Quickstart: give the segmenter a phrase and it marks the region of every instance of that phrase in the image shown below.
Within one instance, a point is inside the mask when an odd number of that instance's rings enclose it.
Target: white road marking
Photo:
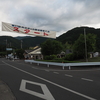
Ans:
[[[33,67],[31,68],[36,69],[37,69],[39,68]]]
[[[72,77],[74,76],[71,75],[65,74],[65,76]]]
[[[32,76],[42,80],[49,83],[59,87],[60,88],[61,88],[68,91],[83,97],[90,100],[98,100],[96,99],[91,97],[78,92],[73,90],[60,85],[48,80],[33,74],[23,70],[15,67],[15,66],[9,64],[3,61],[3,63],[4,63],[9,66],[20,71]]]
[[[82,80],[89,81],[93,82],[93,80],[84,78],[81,78]]]
[[[20,87],[20,91],[22,91],[28,93],[32,95],[34,95],[43,99],[48,100],[56,100],[54,98],[45,84],[38,83],[26,80],[22,79]],[[31,84],[40,86],[44,94],[40,93],[27,89],[26,88],[26,83],[30,83]]]
[[[52,73],[59,74],[58,72],[54,72]]]
[[[44,71],[49,72],[49,70],[46,70]]]

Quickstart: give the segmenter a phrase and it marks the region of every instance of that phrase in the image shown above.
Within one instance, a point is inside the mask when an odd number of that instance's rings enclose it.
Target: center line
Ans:
[[[39,68],[33,67],[31,68],[36,69],[37,69]]]
[[[52,73],[59,74],[58,72],[54,72]]]
[[[44,70],[48,72],[50,71],[48,70]]]
[[[65,74],[65,76],[72,77],[74,76],[71,75]]]
[[[83,80],[89,81],[93,82],[93,80],[84,78],[80,78]]]

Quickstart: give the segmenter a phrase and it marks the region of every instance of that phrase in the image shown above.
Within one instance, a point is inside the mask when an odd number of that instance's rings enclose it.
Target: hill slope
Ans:
[[[56,38],[58,39],[55,40],[57,40],[63,43],[63,44],[67,42],[71,44],[75,44],[74,43],[78,38],[80,35],[80,34],[84,34],[84,28],[86,33],[86,34],[91,33],[97,35],[96,44],[97,50],[100,50],[100,29],[98,29],[87,27],[77,27],[73,29],[68,31],[60,36]]]
[[[19,40],[14,38],[10,36],[0,36],[0,45],[5,45],[3,46],[7,47],[5,46],[10,47],[20,48],[20,44],[19,46],[20,42]],[[7,44],[7,45],[6,46],[6,44]]]
[[[39,45],[45,41],[45,40],[49,38],[41,37],[28,37],[30,36],[26,37],[27,36],[23,37],[18,37],[4,36],[0,36],[0,47],[2,45],[6,47],[6,39],[7,41],[7,47],[21,48],[21,39],[22,41],[22,47],[25,48],[33,47],[37,45]]]
[[[33,47],[37,45],[39,45],[44,42],[44,41],[48,39],[49,38],[41,37],[28,37],[30,38],[26,38],[22,39],[23,43],[24,44],[29,47]]]
[[[76,27],[76,28],[70,30],[60,36],[56,38],[56,40],[62,42],[64,44],[67,42],[71,44],[75,44],[74,43],[78,38],[80,35],[80,34],[84,34],[84,28],[85,28],[86,32],[86,34],[91,33],[98,35],[97,36],[96,43],[97,51],[100,51],[100,29],[98,29],[87,27]],[[10,45],[16,48],[21,48],[21,39],[23,41],[22,44],[23,44],[23,48],[27,48],[37,46],[35,45],[40,45],[42,43],[47,39],[49,38],[41,37],[29,37],[31,36],[27,37],[16,37],[4,36],[0,36],[0,45],[4,45],[6,48],[6,41],[7,39],[8,47],[10,46]]]

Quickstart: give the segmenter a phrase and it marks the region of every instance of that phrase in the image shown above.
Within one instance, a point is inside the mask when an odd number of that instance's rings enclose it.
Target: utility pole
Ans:
[[[8,56],[7,51],[7,39],[5,40],[6,42],[6,58]]]
[[[11,41],[10,43],[10,48],[11,46]]]
[[[87,48],[86,37],[86,32],[84,27],[84,34],[85,46],[85,52],[86,62],[88,62],[87,55]]]
[[[6,49],[7,47],[7,39],[5,40],[6,42]]]
[[[8,46],[7,47],[8,42],[7,44],[7,39],[5,40],[6,42],[6,49]]]
[[[22,48],[22,43],[23,41],[21,39],[21,50]]]

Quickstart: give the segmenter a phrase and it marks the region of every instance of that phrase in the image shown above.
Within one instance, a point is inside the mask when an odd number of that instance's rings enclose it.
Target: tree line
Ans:
[[[86,51],[85,48],[86,50],[85,45],[85,39],[84,34],[80,34],[79,38],[75,41],[73,45],[68,43],[67,41],[65,44],[64,44],[59,41],[55,40],[53,40],[49,39],[42,43],[41,46],[41,51],[44,56],[48,56],[60,54],[62,50],[63,51],[66,52],[67,48],[68,49],[72,50],[72,53],[67,55],[66,55],[65,59],[68,60],[83,59],[87,58],[86,57],[85,52]],[[87,55],[88,57],[88,53],[91,52],[95,52],[96,50],[96,36],[97,35],[93,34],[90,33],[86,35],[86,39],[87,53],[88,51]]]

